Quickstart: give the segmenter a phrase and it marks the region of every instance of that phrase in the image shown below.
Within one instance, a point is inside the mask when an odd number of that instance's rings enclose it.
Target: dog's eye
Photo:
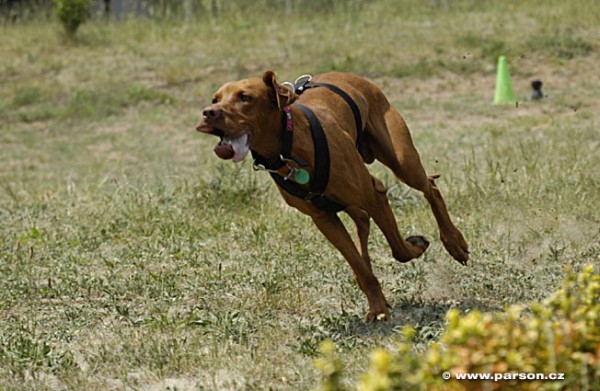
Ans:
[[[247,102],[245,103],[252,101],[253,97],[250,95],[244,93],[240,93],[238,96],[238,99],[242,102]]]
[[[219,99],[216,97],[215,96],[212,100],[212,104],[214,104],[218,103]]]

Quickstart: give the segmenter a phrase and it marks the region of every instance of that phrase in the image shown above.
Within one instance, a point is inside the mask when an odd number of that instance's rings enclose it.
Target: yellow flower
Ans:
[[[456,326],[459,319],[459,314],[460,316],[459,310],[455,309],[450,309],[447,313],[447,318],[449,323],[449,327],[454,327]]]
[[[410,325],[405,325],[402,329],[402,333],[409,341],[413,339],[416,333],[416,330]]]
[[[330,340],[325,340],[320,344],[320,348],[319,349],[321,353],[322,354],[327,356],[333,354],[335,351],[335,344]]]
[[[391,354],[385,350],[380,348],[375,350],[371,355],[371,361],[373,368],[380,372],[387,372],[387,371],[392,360]]]
[[[522,308],[518,305],[511,305],[506,311],[508,318],[509,321],[514,321],[518,320],[521,314],[522,310]]]

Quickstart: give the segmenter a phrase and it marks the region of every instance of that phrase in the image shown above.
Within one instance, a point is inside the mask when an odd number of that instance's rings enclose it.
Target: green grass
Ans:
[[[316,14],[305,20],[260,12],[244,18],[232,11],[221,19],[201,18],[202,23],[128,21],[121,24],[90,23],[83,25],[76,40],[65,41],[57,22],[27,23],[0,27],[0,220],[0,388],[5,389],[244,389],[309,389],[319,382],[312,363],[318,344],[325,339],[335,340],[350,376],[363,370],[372,347],[392,347],[407,323],[417,328],[416,349],[422,349],[441,334],[448,308],[500,310],[507,304],[543,298],[556,289],[568,268],[600,261],[598,120],[600,83],[591,72],[599,65],[600,20],[593,1],[567,2],[449,2],[449,9],[433,8],[429,2],[381,2]],[[391,322],[365,325],[366,302],[343,258],[324,240],[307,217],[285,206],[267,176],[253,171],[248,161],[240,165],[219,161],[211,151],[214,140],[197,134],[193,127],[215,88],[228,80],[259,75],[266,69],[275,69],[283,81],[304,74],[341,68],[363,74],[378,84],[407,119],[428,172],[442,172],[439,183],[452,215],[471,245],[473,262],[465,269],[452,260],[436,239],[423,258],[403,266],[393,260],[381,232],[373,227],[370,246],[376,272],[393,307]],[[433,217],[422,197],[399,183],[377,163],[371,170],[386,183],[402,233],[438,238]],[[519,108],[492,106],[496,55],[507,54]],[[541,77],[548,99],[538,103],[527,102],[530,80]]]

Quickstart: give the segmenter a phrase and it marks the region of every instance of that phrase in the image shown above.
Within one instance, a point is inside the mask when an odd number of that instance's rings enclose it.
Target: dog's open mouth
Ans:
[[[226,160],[231,159],[235,162],[239,162],[243,160],[247,155],[250,149],[249,146],[249,135],[245,133],[235,138],[227,137],[223,134],[219,143],[214,147],[214,151],[217,155],[219,157]]]

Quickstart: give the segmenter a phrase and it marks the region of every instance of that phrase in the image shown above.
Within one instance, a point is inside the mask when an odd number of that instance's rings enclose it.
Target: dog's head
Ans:
[[[199,132],[211,134],[220,137],[220,141],[214,148],[215,153],[222,159],[231,159],[235,162],[242,161],[247,155],[255,140],[259,139],[262,131],[266,131],[276,126],[278,130],[282,123],[280,119],[282,109],[296,100],[297,96],[292,90],[277,83],[274,72],[266,71],[262,79],[254,78],[226,83],[215,92],[212,98],[212,104],[203,109],[201,122],[196,128]]]

